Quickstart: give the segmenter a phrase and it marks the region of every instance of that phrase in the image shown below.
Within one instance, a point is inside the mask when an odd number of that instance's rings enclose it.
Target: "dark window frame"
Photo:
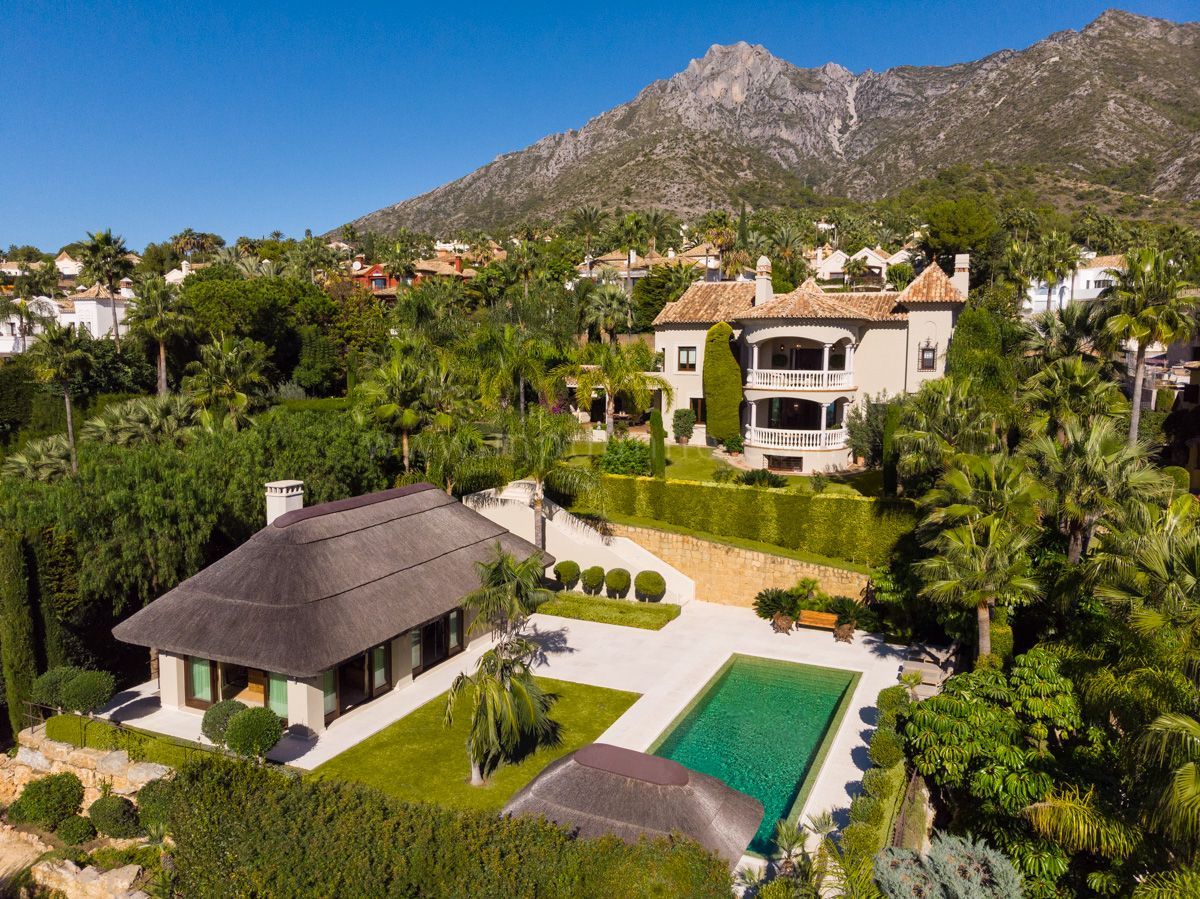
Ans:
[[[698,348],[694,346],[681,346],[677,348],[677,372],[696,373],[698,365]],[[684,352],[690,353],[691,362],[684,362]]]
[[[706,424],[706,404],[704,398],[691,398],[689,401],[689,406],[696,418],[696,424]]]
[[[203,657],[193,656],[184,656],[185,672],[185,705],[192,708],[206,710],[212,706],[220,695],[219,690],[218,663],[211,659],[202,659],[208,662],[209,670],[210,694],[215,699],[209,700],[196,698],[191,663],[192,659],[199,659]]]
[[[937,370],[937,346],[926,346],[919,348],[918,367],[918,371],[923,372],[932,372]]]

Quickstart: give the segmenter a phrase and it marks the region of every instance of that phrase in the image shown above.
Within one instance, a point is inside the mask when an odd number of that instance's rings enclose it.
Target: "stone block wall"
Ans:
[[[759,591],[767,587],[788,588],[803,578],[815,578],[827,594],[862,599],[868,584],[868,576],[858,572],[800,561],[783,556],[750,550],[667,531],[610,523],[612,534],[629,538],[694,580],[697,599],[735,606],[750,607]]]

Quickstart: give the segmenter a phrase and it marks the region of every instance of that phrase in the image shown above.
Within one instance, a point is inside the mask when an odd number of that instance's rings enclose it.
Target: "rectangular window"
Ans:
[[[334,669],[324,671],[322,676],[323,682],[324,713],[326,718],[337,713],[336,673]]]
[[[266,676],[267,682],[267,707],[286,721],[288,716],[288,686],[286,677],[282,675],[268,672]]]
[[[449,618],[449,646],[451,653],[460,648],[462,640],[461,635],[461,628],[462,616],[459,610],[450,611]]]
[[[681,372],[695,372],[697,365],[697,347],[680,347],[678,350],[677,370]]]
[[[371,649],[372,686],[374,691],[384,690],[388,685],[387,658],[387,650],[386,645],[380,645]]]
[[[1113,279],[1099,279],[1095,281],[1095,288],[1099,289],[1111,287],[1113,284]]]
[[[692,398],[689,402],[690,407],[696,418],[698,424],[705,424],[705,400],[702,398]]]
[[[936,371],[937,350],[936,347],[920,347],[919,364],[919,370],[923,372]]]
[[[205,708],[214,702],[213,675],[213,663],[207,659],[188,656],[186,674],[186,688],[185,697],[189,705]]]
[[[372,280],[372,288],[380,290],[386,288],[386,279],[380,278],[376,278]]]
[[[410,633],[411,659],[411,666],[414,671],[420,668],[422,655],[421,652],[421,628],[414,628]]]

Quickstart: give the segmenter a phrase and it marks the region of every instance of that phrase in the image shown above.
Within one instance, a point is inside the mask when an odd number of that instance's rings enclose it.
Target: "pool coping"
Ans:
[[[819,776],[847,713],[863,674],[860,670],[819,665],[743,652],[731,652],[682,708],[660,732],[645,750],[646,754],[655,754],[673,731],[692,711],[713,686],[732,666],[738,657],[812,669],[849,676],[835,710],[828,720],[808,770],[782,820],[794,824],[802,814],[809,795]],[[743,855],[768,861],[772,857],[747,848]]]

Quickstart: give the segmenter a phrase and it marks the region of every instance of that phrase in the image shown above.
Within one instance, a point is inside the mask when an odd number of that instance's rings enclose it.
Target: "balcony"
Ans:
[[[791,390],[834,390],[855,388],[853,371],[830,370],[832,371],[779,369],[760,369],[752,368],[747,370],[745,387],[753,389]]]
[[[746,443],[764,449],[809,450],[831,450],[844,449],[847,445],[847,432],[844,427],[830,430],[792,430],[756,427],[748,428]]]

